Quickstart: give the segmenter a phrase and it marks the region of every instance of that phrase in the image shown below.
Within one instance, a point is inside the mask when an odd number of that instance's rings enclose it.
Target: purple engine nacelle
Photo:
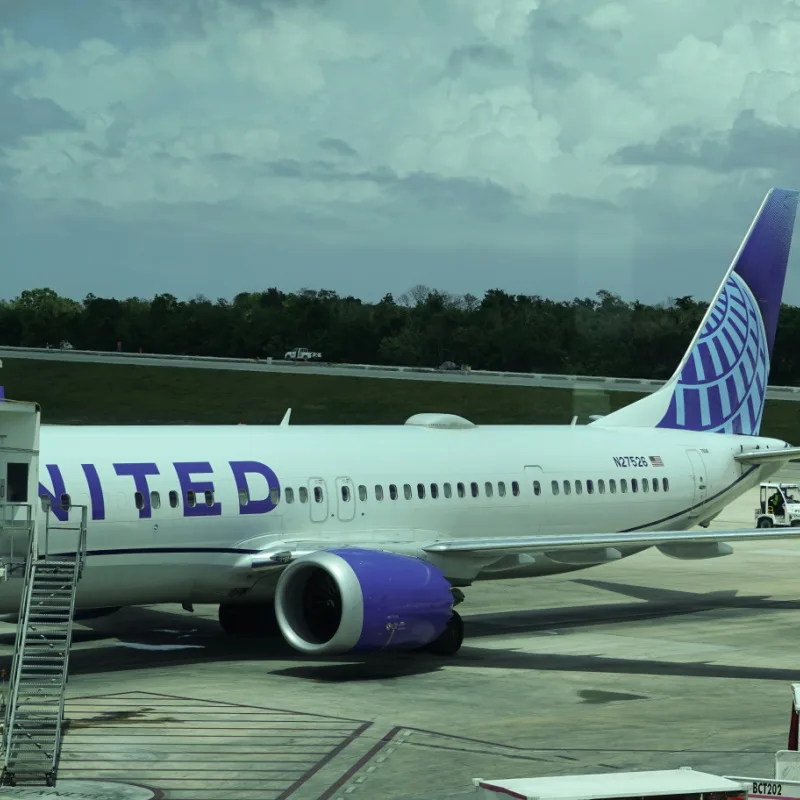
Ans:
[[[420,648],[437,639],[445,630],[453,614],[454,600],[449,583],[437,568],[417,558],[373,550],[343,548],[331,550],[322,550],[299,558],[284,570],[277,585],[275,607],[278,624],[287,642],[299,651],[309,654],[331,654],[355,651],[404,650]]]

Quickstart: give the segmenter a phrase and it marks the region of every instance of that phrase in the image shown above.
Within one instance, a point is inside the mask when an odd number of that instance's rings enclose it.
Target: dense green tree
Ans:
[[[325,361],[436,366],[448,359],[478,369],[666,378],[672,373],[708,307],[686,295],[655,306],[626,301],[612,292],[601,291],[594,297],[558,303],[538,296],[514,295],[498,288],[489,289],[481,299],[471,295],[460,297],[419,284],[397,298],[390,293],[374,304],[327,289],[302,289],[287,294],[275,288],[213,300],[200,295],[184,301],[170,294],[158,294],[150,300],[135,297],[122,300],[89,295],[81,302],[61,297],[49,288],[27,290],[14,300],[0,302],[0,344],[15,346],[55,346],[64,338],[80,349],[115,350],[118,341],[126,351],[251,358],[281,357],[286,350],[299,346],[321,351]],[[777,337],[770,382],[794,386],[800,378],[800,355],[795,344],[800,338],[800,308],[784,305]]]

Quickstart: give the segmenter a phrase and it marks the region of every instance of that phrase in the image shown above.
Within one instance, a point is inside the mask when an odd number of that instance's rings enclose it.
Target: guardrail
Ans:
[[[544,373],[506,372],[486,370],[444,370],[433,367],[372,365],[339,363],[320,361],[299,362],[280,359],[251,359],[190,355],[145,353],[0,346],[0,356],[23,358],[30,356],[48,356],[54,360],[80,360],[110,363],[122,361],[140,362],[161,365],[177,362],[184,362],[224,369],[226,365],[233,367],[294,369],[325,374],[368,373],[370,377],[415,377],[430,376],[430,380],[463,380],[502,385],[512,383],[531,386],[595,389],[649,393],[658,389],[664,382],[659,380],[618,377]],[[800,387],[780,386],[768,386],[767,398],[800,401]]]

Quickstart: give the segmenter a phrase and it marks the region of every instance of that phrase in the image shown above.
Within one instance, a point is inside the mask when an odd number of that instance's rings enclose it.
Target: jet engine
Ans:
[[[277,621],[287,642],[302,653],[312,654],[404,650],[424,647],[440,637],[453,616],[454,599],[449,582],[437,568],[417,558],[373,550],[343,548],[319,551],[300,557],[284,570],[277,585],[275,603]]]

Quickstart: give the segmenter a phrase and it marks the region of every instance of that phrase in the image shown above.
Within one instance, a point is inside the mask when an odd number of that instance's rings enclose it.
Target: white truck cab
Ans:
[[[800,526],[800,486],[796,483],[783,483],[765,482],[760,485],[760,501],[759,506],[755,511],[755,523],[757,528],[763,528],[793,526]]]

